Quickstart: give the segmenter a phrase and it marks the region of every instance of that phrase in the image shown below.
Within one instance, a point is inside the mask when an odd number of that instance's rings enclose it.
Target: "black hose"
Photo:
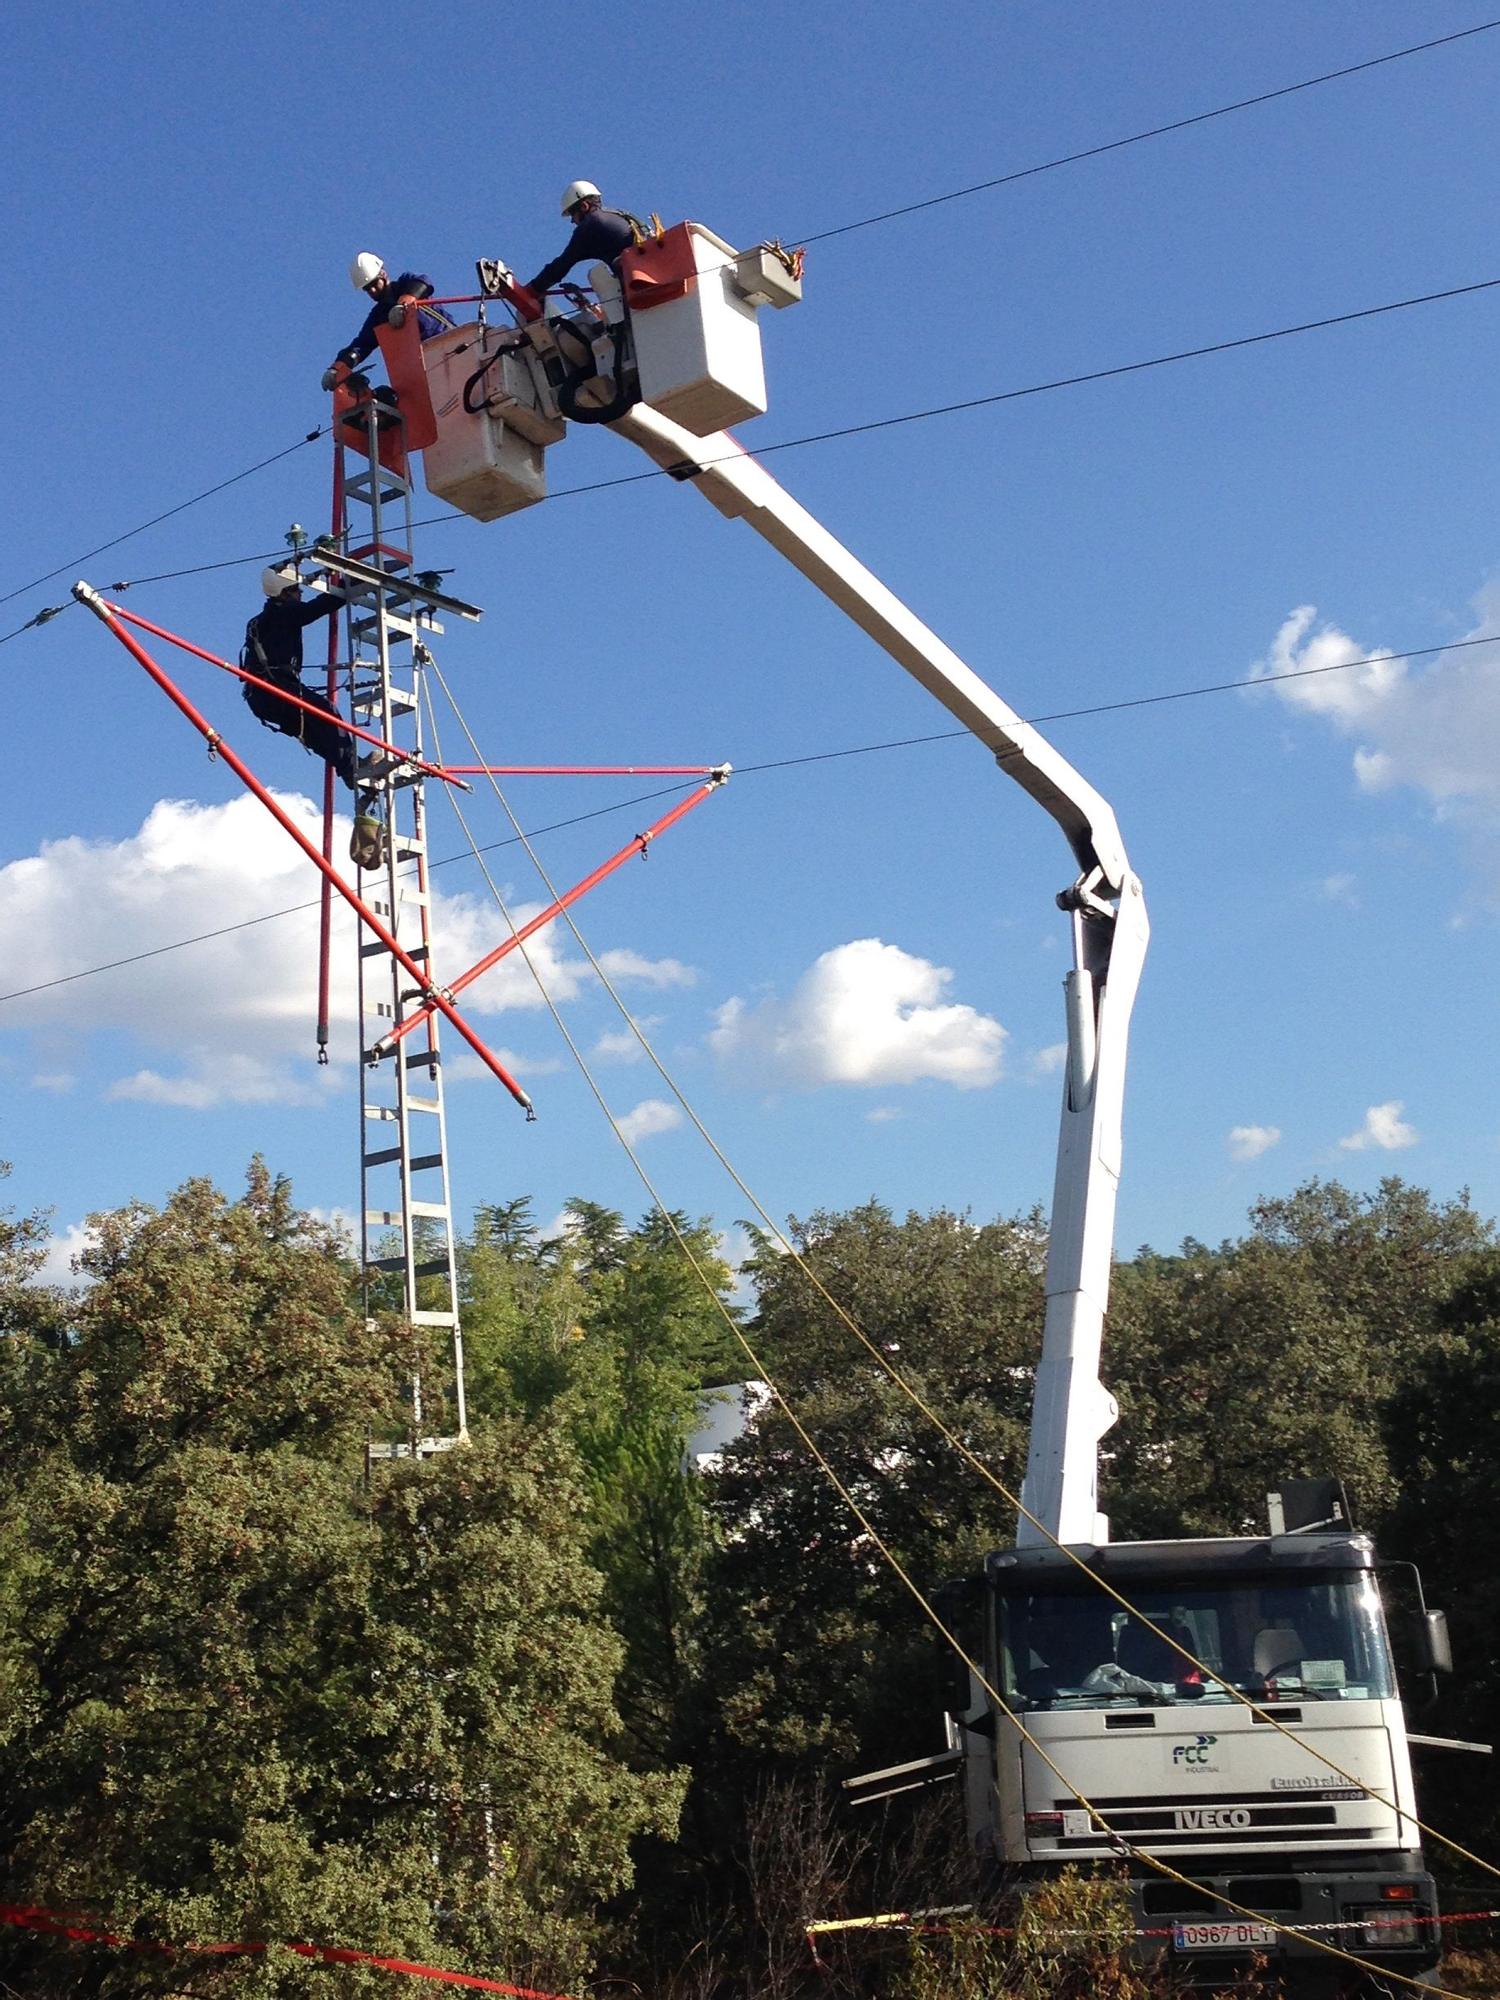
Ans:
[[[462,394],[463,406],[468,414],[477,415],[482,414],[482,407],[487,406],[487,396],[484,405],[477,405],[471,398],[471,393],[498,359],[507,354],[519,351],[526,343],[522,340],[501,345],[481,363],[480,367],[466,380]]]

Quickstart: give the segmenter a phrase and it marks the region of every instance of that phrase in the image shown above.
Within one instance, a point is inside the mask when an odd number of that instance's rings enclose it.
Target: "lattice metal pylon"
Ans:
[[[428,1454],[467,1440],[463,1348],[452,1217],[439,1022],[435,1013],[382,1060],[373,1054],[382,1037],[422,996],[385,946],[361,934],[357,942],[360,1051],[361,1253],[367,1311],[381,1290],[399,1276],[401,1315],[416,1329],[447,1329],[451,1340],[451,1429],[441,1434],[428,1426],[420,1371],[413,1367],[411,1443],[372,1451],[377,1455]],[[380,573],[380,581],[345,578],[353,721],[404,751],[421,758],[423,673],[428,636],[441,630],[413,594],[412,486],[399,411],[372,399],[346,418],[367,432],[367,452],[346,451],[343,480],[343,551]],[[412,960],[431,978],[433,949],[425,784],[419,767],[362,772],[359,798],[382,806],[386,832],[384,862],[358,874],[358,887]]]

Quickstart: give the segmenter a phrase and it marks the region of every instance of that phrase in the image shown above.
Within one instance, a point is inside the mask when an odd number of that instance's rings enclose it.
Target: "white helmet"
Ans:
[[[288,592],[300,589],[300,579],[294,566],[289,564],[264,568],[261,581],[264,594],[269,599],[274,599]]]
[[[383,260],[373,252],[361,251],[352,261],[349,272],[351,283],[357,289],[363,290],[377,278],[383,275],[386,268]]]
[[[561,211],[565,217],[581,201],[592,198],[602,200],[600,190],[589,181],[577,179],[570,182],[562,194]]]

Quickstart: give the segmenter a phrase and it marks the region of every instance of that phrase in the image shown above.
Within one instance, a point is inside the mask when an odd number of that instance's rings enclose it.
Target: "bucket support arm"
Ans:
[[[1099,1376],[1120,1166],[1123,1093],[1129,1022],[1149,933],[1141,885],[1129,866],[1112,809],[1078,772],[820,524],[727,432],[700,438],[643,404],[608,425],[674,478],[696,486],[725,517],[744,520],[901,665],[995,756],[1000,768],[1052,816],[1068,841],[1080,873],[1057,899],[1072,923],[1073,968],[1066,978],[1067,1057],[1046,1277],[1046,1310],[1023,1500],[1030,1517],[1018,1522],[1017,1542],[1037,1544],[1051,1537],[1076,1546],[1108,1541],[1108,1524],[1097,1505],[1098,1445],[1118,1413]]]

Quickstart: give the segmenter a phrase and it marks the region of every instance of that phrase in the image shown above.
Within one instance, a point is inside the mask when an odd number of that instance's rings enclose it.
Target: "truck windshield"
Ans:
[[[1061,1590],[1007,1593],[999,1598],[1001,1667],[1007,1700],[1026,1708],[1079,1708],[1111,1705],[1231,1701],[1231,1687],[1260,1700],[1344,1700],[1389,1697],[1394,1686],[1378,1591],[1372,1576],[1346,1573],[1335,1577],[1209,1581],[1164,1589],[1144,1579],[1123,1588],[1135,1607],[1204,1665],[1194,1666],[1139,1620],[1097,1591]]]

